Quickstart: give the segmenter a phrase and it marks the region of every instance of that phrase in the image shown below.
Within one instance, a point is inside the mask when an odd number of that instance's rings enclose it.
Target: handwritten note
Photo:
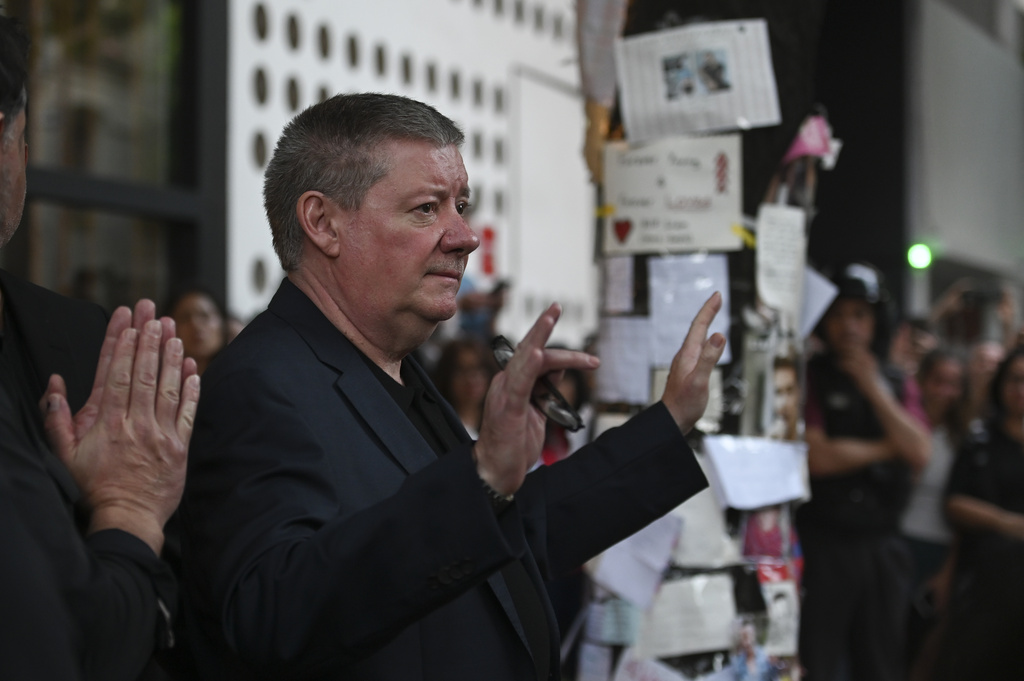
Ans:
[[[605,218],[603,240],[606,255],[632,253],[675,253],[702,250],[738,250],[743,244],[732,228],[741,222],[742,181],[742,162],[739,134],[696,138],[672,137],[642,146],[632,146],[619,142],[607,144],[605,151],[605,194],[609,215]]]
[[[692,255],[673,255],[648,259],[648,271],[652,335],[652,359],[656,366],[669,367],[700,308],[716,290],[722,295],[722,308],[712,323],[708,333],[721,333],[728,338],[730,326],[728,261],[724,254],[696,254]],[[727,342],[720,364],[731,362],[731,349]]]
[[[765,303],[781,312],[783,328],[788,331],[796,331],[802,308],[807,241],[805,233],[806,214],[802,209],[781,205],[764,205],[760,207],[757,222],[756,278],[757,291]]]
[[[623,402],[633,404],[645,404],[650,392],[650,343],[651,327],[649,318],[615,317],[605,317],[600,320],[598,355],[602,361],[596,376],[597,400],[610,403]]]
[[[660,518],[638,532],[606,550],[593,576],[594,581],[643,609],[648,609],[661,582],[661,578],[671,559],[683,522],[680,517],[669,514]]]
[[[805,338],[811,334],[818,322],[827,310],[837,295],[838,289],[832,282],[816,271],[811,268],[805,268],[804,290],[800,329],[801,336]]]
[[[705,489],[673,510],[672,514],[683,519],[683,530],[673,556],[673,563],[686,567],[720,567],[741,562],[739,545],[728,535],[720,505],[712,489]],[[706,475],[711,479],[714,474],[713,468],[706,456],[697,456],[698,461]]]
[[[634,306],[634,267],[633,256],[613,256],[604,259],[604,311],[609,314],[624,313],[632,311]]]
[[[666,657],[730,649],[732,645],[732,625],[736,612],[731,577],[726,574],[706,574],[665,582],[659,591],[652,607],[641,625],[636,648],[637,655],[642,658]]]
[[[724,504],[742,510],[750,510],[801,498],[808,493],[803,472],[806,463],[807,443],[782,441],[765,438],[730,436],[708,436],[704,440],[704,446],[715,472],[715,479],[721,487]]]

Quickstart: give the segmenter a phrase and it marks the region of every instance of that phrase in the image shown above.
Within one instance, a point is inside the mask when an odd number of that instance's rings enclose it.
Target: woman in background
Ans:
[[[182,340],[185,356],[195,359],[200,376],[214,357],[225,347],[228,341],[228,317],[225,307],[211,291],[199,286],[192,285],[182,289],[173,295],[164,309],[164,314],[174,319],[178,335]]]
[[[915,586],[919,588],[924,582],[938,573],[946,558],[953,533],[946,519],[945,508],[945,489],[956,452],[963,440],[962,406],[965,379],[963,362],[956,355],[944,350],[932,350],[920,363],[917,378],[920,389],[921,403],[931,431],[932,453],[928,463],[916,478],[913,490],[901,520],[901,528],[913,556],[915,565]]]
[[[1016,347],[999,366],[993,379],[991,392],[993,415],[984,431],[972,437],[957,458],[950,475],[946,506],[948,518],[958,533],[958,549],[953,587],[946,621],[937,638],[934,663],[915,677],[940,681],[971,678],[984,679],[1024,679],[1024,659],[1019,650],[1024,634],[1024,507],[1024,347]]]
[[[496,367],[495,362],[490,351],[482,342],[467,337],[453,339],[444,345],[434,371],[432,378],[439,392],[453,407],[471,437],[477,438],[482,418],[484,400]]]

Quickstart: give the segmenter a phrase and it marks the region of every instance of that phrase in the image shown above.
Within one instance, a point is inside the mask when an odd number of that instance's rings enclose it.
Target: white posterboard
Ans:
[[[606,216],[604,221],[603,248],[606,255],[637,253],[675,253],[702,250],[740,250],[743,242],[734,229],[742,220],[742,164],[740,135],[734,134],[708,137],[672,137],[639,147],[620,142],[609,143],[605,149],[605,176]]]
[[[622,109],[627,138],[636,143],[671,135],[770,126],[781,122],[780,111],[765,19],[752,19],[693,24],[674,29],[641,34],[619,40],[616,44],[616,71],[621,94]]]

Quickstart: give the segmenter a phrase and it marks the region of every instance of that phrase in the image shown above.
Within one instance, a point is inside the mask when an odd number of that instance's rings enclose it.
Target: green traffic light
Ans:
[[[930,248],[924,244],[914,244],[908,249],[907,256],[908,262],[910,266],[916,269],[925,269],[932,263],[932,254]]]

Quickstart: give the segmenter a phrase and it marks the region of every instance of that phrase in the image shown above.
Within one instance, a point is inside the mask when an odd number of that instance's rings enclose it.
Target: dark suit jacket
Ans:
[[[107,681],[135,679],[146,665],[158,639],[163,620],[157,604],[158,592],[168,604],[175,604],[176,586],[169,569],[141,539],[119,530],[105,530],[82,538],[75,525],[72,510],[67,506],[63,491],[43,461],[53,453],[38,449],[24,431],[5,392],[0,387],[0,467],[10,484],[10,500],[24,531],[35,543],[49,573],[39,579],[51,581],[53,590],[61,595],[73,630],[57,635],[73,642],[76,662],[83,678]],[[20,627],[23,620],[19,614],[5,611],[0,619],[0,638],[9,639],[9,628]],[[19,546],[2,545],[0,555],[7,556]],[[61,626],[61,611],[56,611],[51,626]]]
[[[46,557],[39,540],[29,532],[13,499],[15,492],[3,466],[0,466],[0,548],[4,557],[0,561],[0,649],[0,679],[63,679],[69,681],[80,679],[75,633],[66,603],[59,589],[53,566]]]
[[[20,333],[26,339],[39,388],[39,398],[44,392],[50,375],[56,373],[64,378],[68,391],[68,399],[73,414],[83,406],[91,391],[100,350],[108,321],[108,316],[102,308],[92,303],[70,299],[14,276],[0,268],[0,289],[3,293],[4,305],[11,314]]]
[[[495,517],[477,474],[468,437],[448,405],[445,415],[466,444],[438,458],[347,340],[293,284],[286,280],[265,312],[255,319],[206,371],[182,509],[185,601],[199,667],[206,679],[399,679],[403,681],[518,680],[535,678],[534,667],[506,587],[497,570],[520,557],[546,606],[542,577],[564,573],[668,511],[707,485],[704,476],[664,406],[655,406],[562,463],[531,473],[510,507]],[[557,670],[557,630],[548,605],[553,670]],[[436,400],[444,402],[423,375]]]
[[[158,596],[172,609],[176,602],[176,583],[169,569],[143,541],[125,532],[109,530],[82,537],[75,524],[74,507],[82,495],[69,472],[35,432],[27,432],[8,395],[0,385],[0,465],[11,484],[13,504],[28,535],[34,539],[56,582],[55,589],[63,596],[74,631],[68,637],[77,645],[75,658],[85,679],[136,679],[147,662],[161,634],[166,633],[166,622],[157,602]],[[64,376],[73,413],[83,405],[90,394],[107,323],[107,314],[97,305],[66,298],[0,271],[3,302],[26,345],[41,397],[52,372]],[[3,626],[18,626],[19,618],[5,616]],[[0,546],[0,556],[14,547]]]

